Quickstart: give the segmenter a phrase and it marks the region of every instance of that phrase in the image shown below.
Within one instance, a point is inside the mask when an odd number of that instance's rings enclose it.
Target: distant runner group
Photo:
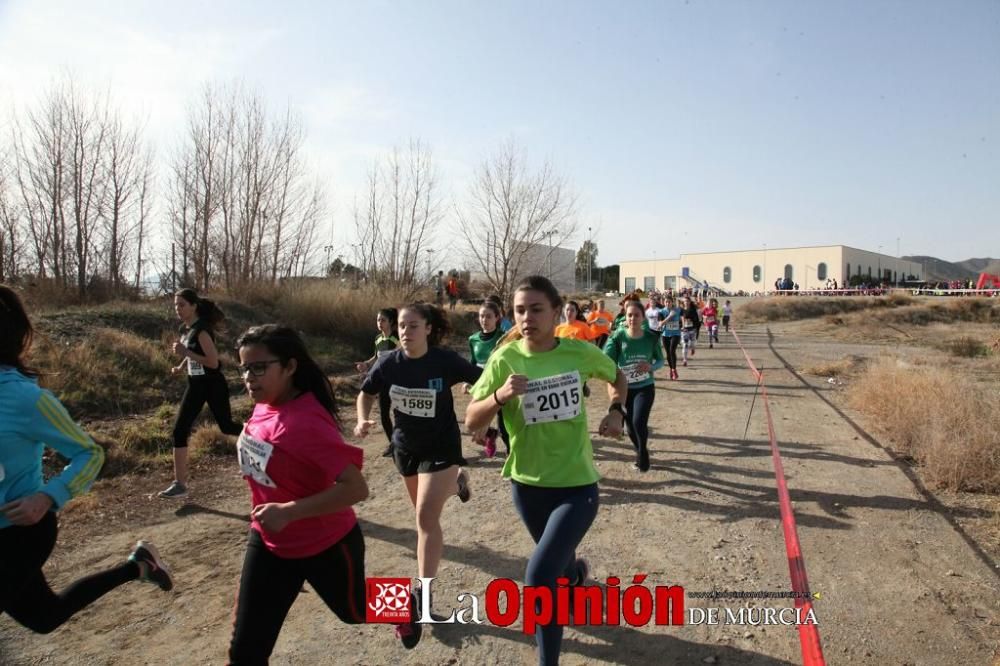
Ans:
[[[547,278],[532,275],[516,286],[508,313],[498,298],[487,299],[478,310],[479,331],[469,337],[468,358],[441,345],[451,329],[446,313],[438,305],[418,303],[378,310],[373,355],[355,365],[363,380],[356,401],[356,437],[363,440],[377,424],[370,417],[376,403],[391,458],[409,495],[416,527],[417,577],[436,577],[445,550],[441,516],[451,495],[467,503],[472,493],[451,389],[459,384],[472,396],[463,421],[489,458],[504,449],[503,477],[510,480],[513,505],[536,545],[526,564],[525,585],[555,587],[563,576],[573,586],[586,584],[591,566],[577,551],[598,513],[599,497],[586,405],[590,381],[606,386],[608,407],[597,432],[617,438],[626,430],[636,453],[634,467],[642,474],[650,469],[648,422],[655,398],[654,374],[666,364],[670,380],[678,380],[678,345],[683,367],[694,357],[700,330],[705,327],[710,349],[719,342],[719,307],[716,300],[627,296],[614,316],[601,300],[585,308],[563,298]],[[223,434],[237,435],[237,460],[251,495],[250,531],[237,596],[229,655],[230,664],[267,663],[288,611],[306,580],[342,622],[365,622],[365,544],[353,507],[368,496],[363,451],[344,440],[333,387],[294,329],[275,325],[253,326],[237,338],[238,371],[255,406],[245,425],[233,420],[215,333],[224,316],[215,304],[186,288],[176,293],[173,304],[182,328],[170,351],[180,359],[171,372],[186,375],[187,386],[173,427],[174,481],[158,496],[178,500],[189,494],[187,445],[195,419],[207,403]],[[37,384],[38,372],[25,363],[34,328],[15,291],[0,287],[0,610],[34,631],[50,632],[86,605],[129,580],[144,580],[170,591],[174,578],[153,544],[140,540],[122,565],[78,580],[58,595],[51,590],[41,570],[57,539],[56,510],[91,486],[103,463],[103,451],[71,418],[56,398]],[[563,629],[556,623],[544,623],[535,631],[540,664],[558,664]],[[415,586],[411,620],[394,626],[403,647],[414,648],[422,637],[416,609],[433,607]],[[43,446],[53,448],[70,461],[62,473],[45,482],[42,472]],[[439,275],[435,287],[439,301],[454,290]],[[728,300],[721,310],[722,327],[728,332],[733,310]]]

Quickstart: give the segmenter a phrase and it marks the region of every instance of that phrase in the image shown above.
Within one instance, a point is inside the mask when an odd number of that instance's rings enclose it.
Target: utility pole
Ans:
[[[766,296],[767,290],[768,280],[768,276],[766,268],[767,250],[767,245],[765,242],[763,245],[763,250],[764,256],[763,261],[763,265],[762,286],[763,292]]]
[[[588,226],[587,262],[588,261],[587,267],[588,269],[587,275],[588,281],[588,292],[593,292],[592,283],[592,279],[591,271],[593,260],[592,232],[592,228]]]

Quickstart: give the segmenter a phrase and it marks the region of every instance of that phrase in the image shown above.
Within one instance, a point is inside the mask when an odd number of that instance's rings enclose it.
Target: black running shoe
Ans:
[[[393,445],[390,443],[384,451],[382,452],[381,457],[392,458],[393,456]]]
[[[152,543],[140,540],[127,560],[140,564],[140,579],[154,584],[164,591],[172,590],[173,584],[172,577],[169,569],[159,556],[158,552]]]

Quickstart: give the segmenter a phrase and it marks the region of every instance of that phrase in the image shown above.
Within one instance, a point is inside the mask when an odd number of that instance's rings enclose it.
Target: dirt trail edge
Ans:
[[[812,592],[822,595],[815,607],[828,664],[990,664],[1000,648],[1000,581],[990,559],[960,531],[944,509],[861,431],[860,420],[831,399],[835,388],[789,371],[804,357],[840,357],[861,347],[771,333],[762,326],[740,330],[746,349],[764,371]],[[624,589],[636,574],[648,574],[647,584],[681,584],[689,591],[788,591],[790,587],[765,424],[759,398],[745,440],[743,436],[755,386],[734,340],[724,335],[714,350],[701,345],[689,368],[680,368],[680,381],[658,380],[651,424],[652,469],[644,475],[633,470],[631,444],[594,437],[595,457],[602,475],[600,514],[581,548],[599,582],[619,575]],[[47,569],[56,590],[77,576],[114,563],[140,537],[153,539],[175,571],[178,587],[169,595],[135,583],[111,593],[49,636],[36,636],[0,615],[0,664],[224,664],[231,628],[231,614],[247,530],[248,492],[233,466],[193,480],[194,494],[187,505],[167,504],[150,496],[165,480],[159,477],[127,494],[101,497],[101,504],[141,508],[142,521],[106,521],[97,509],[65,516],[57,550]],[[307,586],[291,610],[271,660],[276,664],[534,664],[534,641],[519,626],[439,625],[426,632],[415,651],[403,650],[389,625],[342,625]],[[800,664],[798,637],[794,626],[721,625],[580,627],[566,629],[562,664]],[[481,449],[466,443],[474,494],[470,504],[448,503],[443,520],[446,548],[435,590],[435,610],[448,614],[463,591],[483,596],[488,582],[501,576],[521,581],[532,543],[511,505],[509,486],[498,475],[503,460],[481,458]],[[406,576],[415,573],[413,512],[390,461],[379,457],[385,441],[379,433],[366,441],[366,470],[372,496],[357,508],[366,539],[368,576]],[[688,608],[790,607],[791,600],[705,600],[687,598]],[[588,402],[593,431],[607,404],[601,388]],[[455,391],[460,415],[467,399]]]

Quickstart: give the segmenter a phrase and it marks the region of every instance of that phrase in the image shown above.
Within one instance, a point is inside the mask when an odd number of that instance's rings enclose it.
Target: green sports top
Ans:
[[[380,333],[376,338],[374,343],[376,358],[380,357],[398,348],[400,343],[397,337],[393,335],[387,336]]]
[[[502,472],[504,477],[528,485],[546,487],[572,487],[593,484],[601,477],[594,466],[582,385],[593,377],[610,383],[615,381],[617,369],[613,361],[594,345],[585,341],[561,338],[554,349],[537,353],[528,352],[524,340],[516,340],[495,349],[488,361],[481,377],[471,390],[472,397],[478,400],[489,398],[513,374],[525,375],[530,379],[527,394],[510,399],[502,408],[503,418],[510,436],[510,452]]]
[[[480,367],[484,367],[490,355],[503,335],[499,325],[493,332],[486,334],[481,331],[469,336],[470,354],[472,362]]]
[[[653,372],[663,366],[664,360],[663,351],[659,333],[645,330],[640,338],[632,338],[627,329],[619,329],[612,333],[604,347],[604,353],[612,359],[628,378],[630,390],[644,387],[654,384]],[[638,362],[648,362],[652,367],[647,372],[640,372],[637,366]]]

